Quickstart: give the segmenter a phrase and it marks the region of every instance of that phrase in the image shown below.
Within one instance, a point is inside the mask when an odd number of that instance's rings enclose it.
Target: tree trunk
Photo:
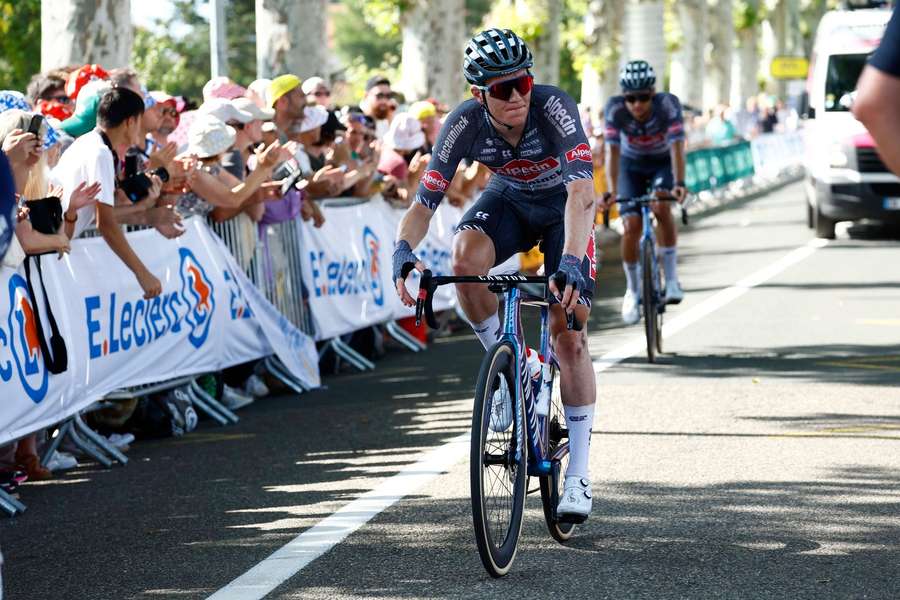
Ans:
[[[657,90],[665,90],[666,48],[664,34],[664,4],[662,0],[628,0],[625,5],[624,18],[624,61],[645,60],[652,66],[656,73],[657,82],[656,86]]]
[[[130,62],[132,41],[132,28],[129,2],[118,0],[56,0],[41,3],[41,71],[69,65],[96,63],[107,69],[128,66]]]
[[[543,24],[542,33],[532,45],[531,49],[534,55],[534,71],[536,79],[539,83],[551,85],[558,85],[559,81],[560,61],[560,35],[562,2],[555,0],[517,0],[517,11],[520,4],[526,6],[523,8]]]
[[[587,61],[582,71],[581,103],[587,106],[595,123],[599,123],[598,118],[602,116],[602,111],[608,98],[618,93],[618,82],[619,52],[621,36],[623,10],[621,3],[609,0],[591,0],[588,5],[585,20],[585,43],[591,60]]]
[[[257,76],[269,78],[290,72],[301,78],[319,76],[328,77],[334,69],[332,53],[328,51],[326,34],[327,20],[327,0],[256,0],[257,68]]]
[[[732,8],[732,0],[718,0],[713,8],[707,23],[710,27],[710,40],[712,44],[712,51],[709,58],[709,82],[704,93],[705,106],[709,107],[729,102],[732,83],[732,64],[734,53],[734,32]]]
[[[461,66],[466,37],[463,0],[419,0],[412,3],[403,16],[403,39],[401,65],[401,81],[398,87],[409,102],[434,96],[442,102],[454,105],[463,98],[464,82]]]
[[[738,31],[737,36],[739,46],[738,55],[738,75],[736,79],[737,85],[733,87],[732,102],[733,106],[743,106],[748,98],[757,94],[759,90],[758,76],[760,63],[758,42],[760,30],[759,24],[755,21],[753,24]],[[758,0],[747,0],[746,3],[758,9],[759,5]]]
[[[676,7],[682,34],[681,47],[672,55],[670,79],[670,90],[684,103],[700,109],[703,105],[704,88],[703,90],[705,55],[708,34],[707,27],[707,17],[708,9],[705,0],[681,0]]]

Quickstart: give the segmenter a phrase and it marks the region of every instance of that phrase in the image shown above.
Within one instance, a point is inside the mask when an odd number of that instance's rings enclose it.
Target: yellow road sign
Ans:
[[[795,79],[806,79],[809,68],[809,62],[806,58],[800,57],[779,56],[774,58],[771,63],[770,70],[771,76],[776,79],[784,80]]]

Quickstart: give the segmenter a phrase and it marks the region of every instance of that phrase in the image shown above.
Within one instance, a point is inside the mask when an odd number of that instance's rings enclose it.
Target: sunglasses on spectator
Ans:
[[[651,100],[651,94],[647,93],[640,94],[633,94],[625,95],[624,98],[626,103],[633,104],[639,102],[643,103],[647,102]]]
[[[65,94],[61,94],[56,96],[51,97],[50,100],[59,102],[59,103],[67,105],[71,103],[71,98]]]
[[[314,96],[319,97],[330,97],[331,93],[329,90],[318,90],[313,93]]]
[[[486,91],[493,98],[503,101],[509,101],[514,90],[518,92],[523,97],[533,89],[533,76],[529,74],[517,78],[500,82],[484,87],[479,88]]]
[[[230,122],[226,124],[238,130],[242,130],[246,127],[244,123],[234,122]]]
[[[386,93],[382,92],[376,94],[375,97],[378,100],[391,100],[393,97],[393,93]]]
[[[164,108],[160,111],[163,116],[177,117],[178,113],[176,109],[174,108]]]

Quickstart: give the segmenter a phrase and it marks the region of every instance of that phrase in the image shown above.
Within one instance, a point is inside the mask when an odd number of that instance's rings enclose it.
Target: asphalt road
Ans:
[[[469,334],[442,339],[421,355],[394,350],[370,373],[326,377],[327,390],[265,399],[241,411],[242,423],[224,429],[208,424],[184,439],[137,443],[129,453],[132,464],[108,470],[89,464],[54,481],[21,487],[29,512],[0,522],[6,598],[148,599],[209,597],[302,534],[307,546],[293,546],[240,580],[260,585],[273,564],[286,565],[305,553],[308,564],[273,588],[268,598],[551,598],[900,598],[900,308],[899,242],[896,235],[863,230],[816,248],[804,220],[802,188],[796,184],[695,221],[680,239],[680,273],[687,299],[667,315],[666,354],[651,366],[640,353],[608,367],[600,359],[633,343],[642,331],[617,321],[623,281],[616,247],[605,248],[589,343],[600,370],[598,407],[591,453],[595,512],[565,547],[546,533],[537,494],[529,497],[519,552],[512,572],[502,580],[490,580],[480,564],[473,540],[465,443],[447,444],[469,430],[473,381],[483,351]],[[346,522],[367,520],[372,505],[376,516],[319,556],[307,540],[328,540]],[[229,588],[234,598],[262,597],[250,587]],[[401,500],[391,503],[409,481],[420,482]],[[431,456],[440,466],[421,464],[423,456]]]

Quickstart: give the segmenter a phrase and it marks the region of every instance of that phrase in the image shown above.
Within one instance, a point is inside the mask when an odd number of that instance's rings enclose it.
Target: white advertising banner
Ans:
[[[198,219],[188,219],[185,234],[175,240],[166,240],[153,230],[128,234],[131,246],[162,283],[163,294],[146,301],[134,277],[101,238],[74,241],[70,255],[60,262],[53,255],[41,257],[47,295],[68,350],[68,370],[56,376],[47,372],[38,342],[35,304],[42,315],[46,338],[50,336],[42,299],[30,299],[24,276],[7,268],[0,273],[0,375],[0,444],[60,421],[116,389],[214,371],[275,353],[296,377],[312,387],[320,384],[314,341],[288,323],[250,283],[220,240]],[[35,270],[34,291],[41,293]]]
[[[405,211],[393,208],[379,196],[369,201],[348,206],[326,206],[321,209],[326,220],[322,227],[316,229],[310,221],[301,223],[303,279],[309,296],[309,304],[318,340],[330,339],[375,324],[412,315],[415,310],[403,306],[396,294],[392,280],[392,252],[398,226]],[[451,252],[454,229],[463,212],[444,202],[436,212],[427,235],[415,252],[435,275],[451,275]],[[456,300],[453,286],[442,286],[434,298],[434,310],[445,310],[455,306]],[[414,297],[418,286],[418,278],[412,275],[406,283]]]

